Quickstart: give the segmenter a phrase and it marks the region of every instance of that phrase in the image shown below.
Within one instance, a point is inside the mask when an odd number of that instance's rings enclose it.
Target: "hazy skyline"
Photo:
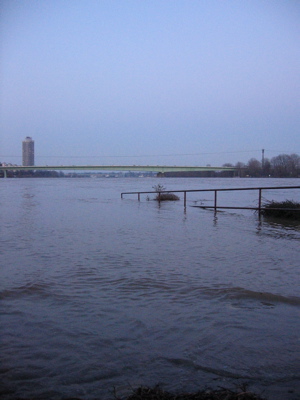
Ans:
[[[231,0],[189,1],[170,0],[156,1],[40,0],[1,0],[1,58],[0,161],[22,164],[22,140],[30,135],[35,142],[35,164],[121,164],[220,165],[226,162],[248,161],[252,157],[261,158],[261,149],[265,148],[265,157],[270,158],[281,153],[300,153],[300,1]]]

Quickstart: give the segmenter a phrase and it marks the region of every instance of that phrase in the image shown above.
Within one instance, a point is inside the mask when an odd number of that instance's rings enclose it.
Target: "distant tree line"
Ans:
[[[235,168],[235,171],[226,170],[222,171],[184,171],[174,172],[158,173],[158,176],[173,177],[231,177],[235,176],[248,177],[288,177],[295,178],[300,177],[300,156],[296,154],[281,154],[270,159],[264,157],[264,160],[260,161],[255,158],[251,158],[248,163],[238,162],[235,164],[227,163],[223,164],[223,167],[228,167]]]
[[[49,178],[47,177],[55,178],[64,177],[64,173],[60,171],[38,170],[19,170],[15,169],[17,170],[11,170],[7,171],[7,177],[10,178],[14,177],[21,178],[35,178],[33,177],[42,178]],[[2,176],[4,175],[2,171]]]
[[[289,155],[287,154],[281,154],[270,159],[266,158],[264,160],[260,161],[255,158],[251,158],[246,164],[242,162],[237,162],[234,166],[241,172],[240,176],[259,177],[300,177],[300,156],[294,153]],[[226,163],[222,166],[232,166],[234,165]]]

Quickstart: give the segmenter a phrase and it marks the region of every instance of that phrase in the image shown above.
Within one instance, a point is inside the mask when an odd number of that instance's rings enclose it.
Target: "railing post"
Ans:
[[[140,193],[138,193],[138,201],[140,201]]]
[[[258,207],[258,211],[260,217],[261,214],[261,206],[262,194],[262,190],[263,189],[259,188],[259,194]]]
[[[184,208],[186,208],[186,191],[184,191]]]
[[[217,190],[214,190],[214,209],[216,213],[217,210]]]

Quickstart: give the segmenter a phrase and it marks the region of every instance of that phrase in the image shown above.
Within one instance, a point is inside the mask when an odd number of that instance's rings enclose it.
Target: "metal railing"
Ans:
[[[124,192],[120,194],[122,200],[124,195],[138,194],[138,201],[140,201],[140,194],[158,194],[158,201],[160,201],[160,195],[164,193],[184,193],[184,208],[186,208],[187,198],[187,193],[198,192],[214,192],[214,206],[196,206],[205,209],[213,209],[217,212],[217,209],[234,209],[255,210],[260,212],[266,208],[262,206],[262,191],[265,190],[293,189],[300,189],[300,186],[275,186],[270,187],[258,187],[236,188],[231,188],[209,189],[202,189],[180,190],[174,190],[152,191]],[[257,189],[258,193],[258,203],[257,207],[255,207],[219,206],[217,203],[218,196],[218,192],[233,191],[252,191]],[[299,209],[288,209],[294,211],[299,211]],[[282,208],[272,208],[274,210],[279,210]],[[271,209],[269,206],[268,209]],[[284,209],[287,210],[287,208]]]

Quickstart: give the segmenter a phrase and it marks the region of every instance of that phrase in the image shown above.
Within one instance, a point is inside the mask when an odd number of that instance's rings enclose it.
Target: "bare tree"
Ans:
[[[254,158],[251,158],[248,162],[247,166],[248,172],[248,174],[252,177],[256,177],[261,176],[262,172],[262,169],[261,162]]]
[[[285,154],[281,154],[271,159],[271,164],[273,175],[279,177],[298,177],[300,174],[300,157],[296,154],[290,154],[292,155]]]

